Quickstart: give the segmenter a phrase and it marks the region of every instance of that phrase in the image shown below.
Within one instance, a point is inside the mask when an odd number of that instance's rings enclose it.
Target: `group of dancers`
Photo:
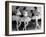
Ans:
[[[16,12],[12,12],[12,26],[13,30],[18,30],[16,31],[22,30],[26,30],[26,28],[31,20],[34,19],[38,18],[40,14],[40,11],[39,13],[37,7],[34,7],[34,10],[26,10],[26,7],[24,7],[21,11],[19,6],[16,6]],[[39,23],[38,25],[38,20],[36,20],[36,25],[37,23],[36,28],[39,27],[40,29]]]

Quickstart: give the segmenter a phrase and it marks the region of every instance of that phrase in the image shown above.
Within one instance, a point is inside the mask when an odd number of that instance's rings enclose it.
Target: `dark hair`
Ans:
[[[17,12],[16,11],[12,11],[12,17],[14,14],[15,16]]]
[[[34,10],[30,10],[31,14],[33,11]]]
[[[23,10],[26,10],[26,7],[24,7]]]
[[[18,7],[20,6],[16,6],[16,9],[20,8]]]
[[[33,7],[36,9],[37,9],[37,7]]]
[[[34,15],[33,10],[30,10],[31,14],[32,12],[32,18]]]
[[[16,14],[12,12],[12,16]]]

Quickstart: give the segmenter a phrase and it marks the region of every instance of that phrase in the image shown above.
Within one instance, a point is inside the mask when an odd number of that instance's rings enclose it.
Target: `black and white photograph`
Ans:
[[[38,33],[44,33],[44,3],[37,3],[39,4],[35,3],[31,3],[27,2],[24,3],[20,2],[22,3],[16,2],[12,3],[14,2],[10,2],[9,5],[9,34],[27,34],[31,33],[29,34]]]
[[[22,31],[31,30],[40,29],[41,27],[41,12],[40,14],[41,7],[37,7],[33,6],[35,7],[22,6],[12,6],[12,30],[15,31]]]

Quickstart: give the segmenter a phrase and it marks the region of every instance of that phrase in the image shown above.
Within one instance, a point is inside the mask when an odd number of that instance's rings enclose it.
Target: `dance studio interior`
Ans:
[[[41,13],[41,7],[31,6],[12,6],[12,31],[21,31],[32,30],[36,30],[41,28],[41,16],[40,18],[41,15],[40,11]]]

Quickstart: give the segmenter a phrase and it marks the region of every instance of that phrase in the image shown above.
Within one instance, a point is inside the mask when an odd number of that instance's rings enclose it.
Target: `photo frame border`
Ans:
[[[35,2],[27,2],[15,1],[5,1],[5,34],[6,36],[13,36],[24,35],[29,35],[40,34],[45,34],[45,3]],[[21,3],[32,4],[39,4],[44,5],[44,32],[40,33],[33,33],[21,34],[12,34],[10,35],[9,32],[9,3]]]

